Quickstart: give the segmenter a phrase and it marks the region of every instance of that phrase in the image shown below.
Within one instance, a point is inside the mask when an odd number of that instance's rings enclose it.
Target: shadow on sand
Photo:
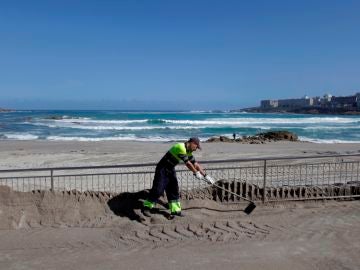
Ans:
[[[121,193],[108,201],[108,205],[115,215],[122,217],[126,217],[131,220],[135,220],[139,222],[143,222],[146,218],[140,213],[143,208],[143,201],[147,198],[148,194],[148,190],[143,190],[141,191],[132,193],[128,192]],[[157,203],[165,208],[165,209],[159,209],[157,208],[153,210],[154,214],[160,214],[169,219],[169,213],[165,210],[169,206],[161,200]]]

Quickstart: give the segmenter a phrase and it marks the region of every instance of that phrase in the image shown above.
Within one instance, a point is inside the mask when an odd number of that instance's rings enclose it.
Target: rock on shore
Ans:
[[[295,133],[287,131],[268,131],[270,132],[260,133],[253,136],[243,136],[234,140],[225,136],[213,137],[207,140],[207,142],[236,142],[241,143],[256,144],[260,144],[268,142],[276,141],[280,141],[284,140],[289,141],[298,141],[298,137]]]

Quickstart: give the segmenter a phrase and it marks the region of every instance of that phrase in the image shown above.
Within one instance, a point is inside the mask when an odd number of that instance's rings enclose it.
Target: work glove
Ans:
[[[213,179],[210,175],[206,175],[205,177],[205,181],[212,185],[213,184],[216,182],[214,178]]]
[[[199,180],[203,180],[204,178],[204,176],[198,171],[193,175]]]

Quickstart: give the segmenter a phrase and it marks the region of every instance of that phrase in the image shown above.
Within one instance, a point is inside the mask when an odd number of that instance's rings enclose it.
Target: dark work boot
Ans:
[[[184,215],[181,211],[179,212],[175,212],[171,213],[171,216],[176,217],[184,217]]]

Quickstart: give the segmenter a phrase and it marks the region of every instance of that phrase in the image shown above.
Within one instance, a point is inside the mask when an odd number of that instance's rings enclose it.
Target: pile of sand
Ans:
[[[144,218],[140,210],[142,201],[147,192],[112,194],[89,192],[60,192],[38,191],[22,193],[0,185],[0,269],[37,269],[41,268],[62,269],[62,268],[87,270],[96,269],[158,269],[167,266],[180,266],[173,269],[188,269],[196,265],[198,269],[236,269],[240,266],[245,269],[257,269],[261,268],[274,269],[356,269],[360,262],[358,254],[359,250],[360,220],[359,201],[339,202],[334,201],[302,202],[292,202],[267,206],[259,205],[251,215],[247,215],[242,211],[247,204],[226,204],[206,197],[202,199],[198,196],[182,200],[185,217],[168,220],[165,200],[160,203],[158,212],[150,218]]]
[[[0,186],[0,229],[10,229],[33,228],[44,226],[67,227],[109,227],[129,221],[135,221],[142,222],[146,221],[141,212],[142,202],[146,197],[148,191],[141,191],[132,193],[126,192],[118,194],[114,194],[102,192],[90,192],[66,191],[59,192],[43,191],[21,192],[15,191],[6,186]],[[186,197],[191,198],[183,202],[184,208],[211,207],[214,209],[223,209],[225,206],[215,202],[210,196],[203,197],[204,189],[192,192],[188,192]],[[167,222],[169,217],[166,200],[161,198],[159,202],[159,212],[153,217],[156,221],[160,216],[163,222]],[[199,192],[203,196],[196,196]]]
[[[0,229],[14,229],[34,227],[38,227],[42,225],[51,226],[73,226],[89,220],[96,220],[101,217],[105,217],[112,214],[107,206],[106,202],[108,198],[107,194],[97,193],[58,192],[54,193],[49,191],[20,192],[14,191],[6,186],[0,186]]]

